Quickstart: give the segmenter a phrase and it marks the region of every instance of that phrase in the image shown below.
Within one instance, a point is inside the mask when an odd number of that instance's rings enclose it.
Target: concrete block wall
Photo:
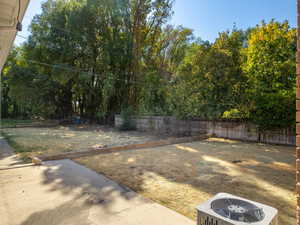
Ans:
[[[200,134],[205,133],[207,128],[205,122],[201,121],[179,120],[174,117],[169,116],[163,117],[165,116],[143,116],[139,117],[134,117],[133,119],[135,122],[137,130],[151,132],[159,133],[163,134],[179,136],[188,136]],[[115,126],[118,127],[122,125],[122,120],[120,116],[116,114],[115,119]]]
[[[205,133],[214,134],[218,137],[241,140],[247,141],[251,141],[274,144],[295,145],[296,141],[294,132],[288,129],[276,130],[272,130],[268,131],[260,132],[254,124],[243,122],[229,122],[194,120],[180,120],[175,117],[153,116],[143,116],[139,117],[134,117],[135,122],[137,127],[137,130],[151,132],[167,135],[182,136],[192,136],[201,134]],[[122,120],[120,116],[116,114],[115,119],[115,126],[117,127],[122,124]]]

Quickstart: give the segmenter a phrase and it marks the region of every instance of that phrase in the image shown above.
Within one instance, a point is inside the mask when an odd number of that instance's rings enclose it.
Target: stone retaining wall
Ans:
[[[266,143],[274,144],[295,145],[295,134],[292,130],[288,129],[276,130],[271,130],[263,132],[259,132],[256,125],[250,123],[242,122],[221,122],[197,120],[180,120],[175,117],[153,116],[143,116],[139,117],[133,117],[136,124],[137,130],[177,136],[192,136],[201,134],[206,133],[213,134],[218,137],[233,139]],[[115,126],[118,127],[122,124],[122,120],[120,116],[116,114],[115,119]]]

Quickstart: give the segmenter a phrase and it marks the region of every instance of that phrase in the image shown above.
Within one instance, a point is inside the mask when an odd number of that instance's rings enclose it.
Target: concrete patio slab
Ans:
[[[119,185],[105,177],[70,160],[63,160],[46,162],[41,166],[22,165],[11,152],[11,150],[2,139],[0,145],[0,225],[71,225],[75,224],[86,225],[190,225],[194,225],[195,222],[169,209],[144,198],[127,188]],[[17,163],[19,168],[14,167]]]

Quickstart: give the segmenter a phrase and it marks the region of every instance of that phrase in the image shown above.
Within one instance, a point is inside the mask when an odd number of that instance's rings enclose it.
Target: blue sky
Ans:
[[[288,20],[294,28],[296,25],[296,0],[176,0],[174,7],[174,15],[170,22],[171,24],[180,25],[193,29],[196,36],[206,40],[213,41],[217,36],[219,32],[232,28],[235,23],[237,27],[245,29],[249,27],[254,26],[262,21],[262,20],[269,21],[273,18],[279,21]],[[23,31],[18,33],[21,35],[26,37],[30,34],[27,30],[31,20],[35,14],[39,14],[41,11],[41,0],[31,0],[31,1],[23,21]],[[17,37],[15,43],[19,44],[24,41],[24,38]]]

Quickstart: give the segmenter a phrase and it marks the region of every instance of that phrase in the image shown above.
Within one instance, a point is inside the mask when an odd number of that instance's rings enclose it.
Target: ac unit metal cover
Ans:
[[[229,194],[225,193],[220,193],[215,196],[209,200],[197,207],[198,219],[197,224],[200,225],[278,225],[277,216],[278,210],[272,207],[256,202],[246,199]],[[238,213],[236,214],[245,212],[244,207],[249,209],[249,211],[256,211],[255,214],[257,216],[257,220],[253,220],[249,219],[245,221],[241,221],[237,218],[233,218],[229,219],[229,216],[225,213],[231,211]],[[218,203],[221,202],[222,204],[222,200],[229,201],[228,205],[225,211],[220,210],[220,212],[216,209],[216,205],[223,206]],[[243,206],[239,207],[238,205],[240,201]]]

